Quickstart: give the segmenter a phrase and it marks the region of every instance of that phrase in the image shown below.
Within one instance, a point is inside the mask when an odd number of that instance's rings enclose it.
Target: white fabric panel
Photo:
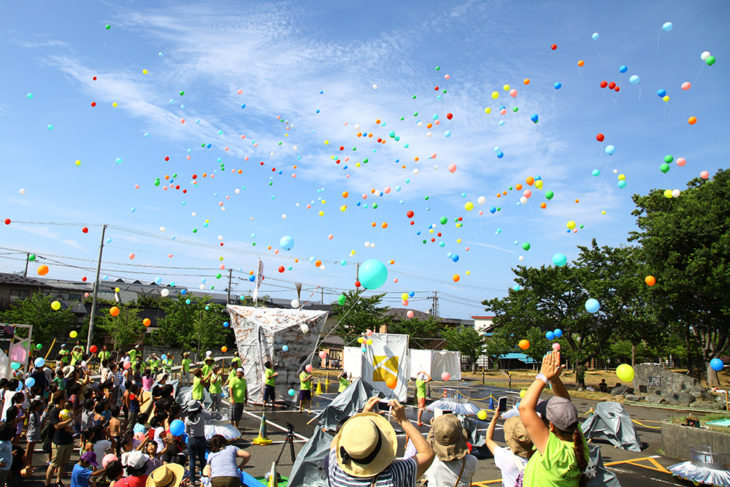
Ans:
[[[347,347],[344,350],[345,371],[352,373],[354,377],[361,377],[364,382],[381,392],[387,398],[396,398],[402,402],[407,401],[408,383],[410,371],[410,355],[408,346],[409,340],[408,335],[392,334],[382,334],[374,333],[369,338],[373,340],[373,344],[366,347],[366,352],[362,352],[361,348]],[[394,376],[397,380],[396,388],[392,390],[386,386],[386,379]]]
[[[410,349],[410,378],[415,379],[418,373],[422,371],[432,375],[432,350],[414,349]]]
[[[362,361],[363,353],[359,347],[345,347],[343,353],[344,361],[343,369],[347,374],[351,375],[353,379],[362,377]]]
[[[461,354],[457,351],[433,351],[431,357],[431,375],[434,380],[440,380],[443,372],[449,372],[451,381],[461,381]]]

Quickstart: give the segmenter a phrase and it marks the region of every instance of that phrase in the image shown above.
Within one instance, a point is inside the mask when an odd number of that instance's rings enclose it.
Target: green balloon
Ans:
[[[446,218],[445,216],[440,218],[440,222],[443,226],[444,225],[448,222],[447,216]]]
[[[111,29],[111,25],[110,24],[106,24],[105,27],[106,30],[110,30]]]
[[[531,247],[530,243],[526,242],[522,244],[522,246],[523,250],[528,251],[529,251]]]
[[[660,167],[661,172],[666,173],[670,170],[670,165],[666,163],[662,163]]]
[[[554,196],[554,195],[553,191],[547,191],[545,194],[546,199],[551,200]]]
[[[28,256],[28,260],[32,262],[36,260],[36,256],[35,254],[31,254]]]
[[[667,155],[664,157],[664,161],[667,163],[669,163],[673,162],[674,159],[672,155]]]
[[[41,350],[43,346],[43,345],[39,343],[39,344],[36,345],[36,349],[39,350]]]
[[[714,64],[716,62],[716,58],[713,56],[708,56],[706,60],[705,59],[706,64],[710,66]]]
[[[346,300],[346,296],[344,295],[339,295],[337,299],[339,305],[342,306],[345,304]]]

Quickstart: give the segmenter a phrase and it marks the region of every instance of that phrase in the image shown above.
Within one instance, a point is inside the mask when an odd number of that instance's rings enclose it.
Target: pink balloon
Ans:
[[[677,166],[681,167],[685,166],[686,162],[687,162],[685,158],[681,157],[679,157],[676,161]]]
[[[412,310],[408,310],[410,311],[407,311],[407,317],[410,319],[414,317],[414,312]]]
[[[319,356],[321,359],[325,359],[327,354],[326,351],[321,351],[319,352]]]
[[[530,198],[532,194],[531,190],[528,189],[523,192],[524,197],[526,198]]]
[[[506,109],[501,109],[500,112],[501,115],[505,115],[506,113]]]
[[[135,254],[134,253],[130,253],[129,255],[129,259],[133,259],[135,258]]]
[[[703,171],[700,173],[700,177],[705,180],[709,178],[709,172],[707,171]]]
[[[307,364],[305,368],[306,372],[311,373],[313,369],[312,365],[311,364]]]
[[[448,165],[448,171],[452,173],[454,173],[456,171],[457,167],[454,163]]]
[[[131,366],[131,362],[127,361],[125,361],[123,365],[123,368],[126,370],[130,368]]]
[[[691,87],[691,83],[687,81],[686,81],[681,84],[681,89],[687,91],[685,90],[689,90]]]
[[[513,88],[509,91],[509,95],[514,98],[516,98],[517,94],[517,90]]]
[[[556,343],[558,342],[554,343],[553,343],[552,347],[554,351],[559,351],[561,347],[560,343]]]
[[[444,381],[449,381],[451,377],[449,373],[447,372],[443,372],[441,376],[441,379]]]
[[[384,193],[389,194],[391,192],[391,188],[389,187],[385,187],[384,189]]]

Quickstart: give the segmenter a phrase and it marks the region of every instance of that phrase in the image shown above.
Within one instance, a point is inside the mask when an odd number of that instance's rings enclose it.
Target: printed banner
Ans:
[[[385,398],[396,398],[403,403],[407,400],[408,384],[410,369],[409,336],[397,334],[375,334],[369,337],[373,340],[372,345],[368,345],[365,352],[359,351],[363,356],[361,362],[361,371],[360,375],[364,381],[382,393]],[[397,380],[395,389],[391,390],[386,384],[389,379]]]

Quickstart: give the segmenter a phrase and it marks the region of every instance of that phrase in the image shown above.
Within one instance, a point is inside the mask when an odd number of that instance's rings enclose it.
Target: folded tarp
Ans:
[[[634,427],[630,416],[618,402],[602,402],[597,404],[594,414],[581,424],[582,432],[586,438],[595,439],[602,439],[607,441],[616,447],[627,450],[637,452],[641,452],[641,443],[638,435]]]

